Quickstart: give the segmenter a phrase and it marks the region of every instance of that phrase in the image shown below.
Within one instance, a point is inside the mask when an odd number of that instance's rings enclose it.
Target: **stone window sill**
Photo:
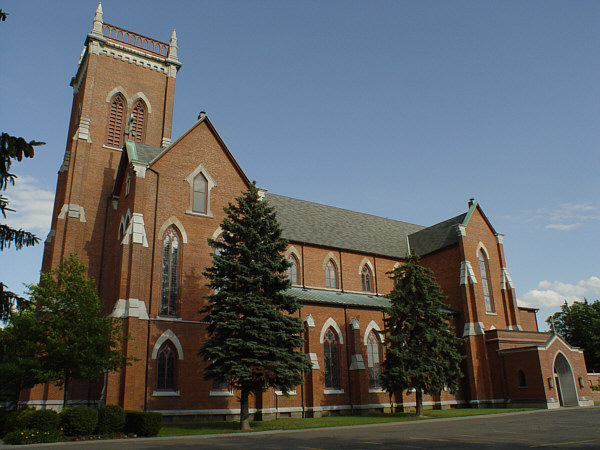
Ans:
[[[227,391],[215,390],[211,390],[209,394],[209,396],[232,396],[234,395],[233,391]]]
[[[342,389],[324,389],[324,394],[343,394],[344,392],[344,390]]]
[[[176,391],[154,391],[152,395],[152,396],[157,397],[173,397],[180,396],[180,394],[179,390],[174,390]]]

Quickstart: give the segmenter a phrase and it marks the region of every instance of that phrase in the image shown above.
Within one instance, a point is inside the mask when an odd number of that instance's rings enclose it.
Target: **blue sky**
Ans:
[[[600,153],[597,146],[600,141],[600,3],[595,1],[454,1],[450,2],[352,1],[177,1],[103,1],[104,21],[166,42],[176,28],[182,68],[177,77],[173,138],[187,129],[204,109],[247,175],[271,192],[428,226],[466,211],[468,198],[475,197],[504,239],[508,265],[521,304],[542,308],[538,315],[539,324],[565,300],[600,298]],[[8,223],[23,225],[45,239],[49,227],[56,176],[64,151],[72,94],[70,83],[97,5],[97,1],[8,1],[1,4],[9,19],[0,23],[0,48],[3,59],[0,81],[2,131],[48,142],[35,157],[12,166],[19,178],[17,185],[6,192],[17,212],[8,215]],[[22,283],[37,282],[42,246],[16,252],[11,249],[0,252],[0,278],[14,290],[23,291]]]

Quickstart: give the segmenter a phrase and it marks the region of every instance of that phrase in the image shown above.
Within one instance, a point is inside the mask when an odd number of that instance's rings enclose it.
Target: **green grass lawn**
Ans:
[[[415,417],[413,413],[403,413],[360,416],[337,416],[309,419],[282,419],[270,421],[256,421],[251,422],[252,431],[283,430],[358,425],[416,420],[426,420],[430,418],[437,418],[460,417],[531,410],[535,408],[495,409],[475,408],[468,409],[426,410],[424,419]],[[160,431],[159,436],[175,436],[231,433],[239,431],[239,422],[219,422],[176,424],[164,424]]]

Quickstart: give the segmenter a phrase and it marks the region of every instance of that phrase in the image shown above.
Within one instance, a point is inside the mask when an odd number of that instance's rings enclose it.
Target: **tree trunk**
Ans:
[[[416,393],[416,413],[415,413],[417,417],[423,417],[423,394],[421,390],[417,388]]]
[[[240,405],[240,430],[245,431],[250,430],[249,411],[249,392],[246,388],[242,388],[241,394]]]
[[[65,379],[63,387],[63,409],[67,407],[68,395],[69,379],[68,375],[65,374]]]
[[[389,394],[390,405],[391,407],[391,414],[394,414],[395,412],[394,407],[394,403],[393,394],[391,391]]]

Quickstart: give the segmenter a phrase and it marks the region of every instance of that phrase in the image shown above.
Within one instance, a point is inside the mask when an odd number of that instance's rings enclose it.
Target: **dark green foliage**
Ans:
[[[5,444],[16,445],[24,445],[42,443],[48,443],[57,442],[62,437],[62,433],[58,430],[46,430],[46,431],[34,429],[22,429],[13,431],[4,436],[3,440]]]
[[[10,183],[12,186],[17,176],[9,172],[14,159],[21,161],[23,157],[30,158],[34,157],[34,146],[44,145],[44,142],[30,141],[28,142],[21,137],[15,137],[5,133],[0,133],[0,191],[5,191]],[[40,241],[35,235],[22,229],[14,229],[4,224],[0,224],[0,251],[13,244],[18,251],[23,247],[31,246],[36,244]],[[28,303],[25,299],[7,290],[5,285],[0,280],[0,320],[7,320],[11,314],[14,305],[19,311],[26,307]],[[7,211],[14,211],[8,207],[9,201],[7,197],[0,195],[0,212],[4,218]]]
[[[126,411],[125,427],[125,431],[127,434],[132,433],[138,436],[145,436],[149,437],[157,435],[162,425],[162,414],[158,412],[127,411]]]
[[[25,428],[28,418],[35,410],[34,408],[21,408],[23,409],[14,410],[5,415],[1,436],[16,430]]]
[[[19,393],[22,389],[30,388],[43,380],[42,371],[42,356],[44,352],[43,342],[45,338],[44,328],[33,311],[27,310],[22,312],[13,312],[6,327],[0,331],[0,401],[7,401],[15,403],[18,399]]]
[[[98,409],[80,405],[67,408],[64,408],[60,414],[61,418],[61,425],[63,432],[66,436],[84,436],[91,435],[94,431],[98,422]]]
[[[556,332],[560,336],[566,340],[570,345],[581,348],[583,350],[588,373],[595,373],[600,372],[600,300],[589,303],[585,298],[583,302],[574,302],[569,306],[566,301],[561,307],[561,310],[548,317],[546,321]]]
[[[122,337],[118,324],[113,324],[112,318],[104,316],[94,281],[86,277],[87,268],[79,263],[76,256],[70,255],[68,259],[61,262],[57,268],[41,274],[39,284],[28,287],[31,299],[37,306],[34,315],[44,329],[43,346],[45,351],[40,357],[42,369],[40,376],[45,380],[55,381],[56,385],[64,387],[64,405],[66,405],[69,385],[73,379],[84,380],[92,382],[100,379],[106,371],[118,370],[127,364],[128,358],[122,354],[120,345]]]
[[[26,418],[24,424],[26,428],[42,431],[59,431],[60,417],[56,411],[47,409],[42,410],[36,410],[29,414]]]
[[[417,405],[417,414],[422,415],[422,394],[436,395],[447,385],[453,393],[458,387],[458,379],[462,376],[460,368],[462,357],[459,350],[462,343],[448,324],[450,317],[445,311],[442,292],[433,275],[431,270],[419,265],[417,256],[411,254],[405,265],[398,267],[390,273],[395,287],[389,295],[390,305],[386,312],[387,316],[384,320],[387,349],[383,364],[382,385],[390,393],[411,389],[416,389]]]
[[[212,255],[213,265],[204,272],[215,292],[207,298],[209,304],[200,312],[208,314],[203,318],[208,324],[209,337],[205,342],[200,352],[209,364],[205,372],[206,379],[227,380],[231,386],[241,391],[242,427],[249,426],[247,419],[247,402],[249,393],[259,393],[270,387],[278,387],[285,393],[303,381],[302,374],[310,369],[310,365],[301,351],[303,344],[301,333],[303,329],[300,319],[294,316],[299,307],[297,301],[285,292],[290,286],[285,274],[288,264],[283,256],[287,243],[281,236],[282,232],[276,217],[275,210],[260,198],[254,182],[245,193],[224,209],[227,215],[221,224],[223,241],[208,240],[216,253]]]
[[[106,405],[98,409],[98,420],[97,429],[98,433],[115,433],[124,431],[125,421],[125,412],[119,405]]]

